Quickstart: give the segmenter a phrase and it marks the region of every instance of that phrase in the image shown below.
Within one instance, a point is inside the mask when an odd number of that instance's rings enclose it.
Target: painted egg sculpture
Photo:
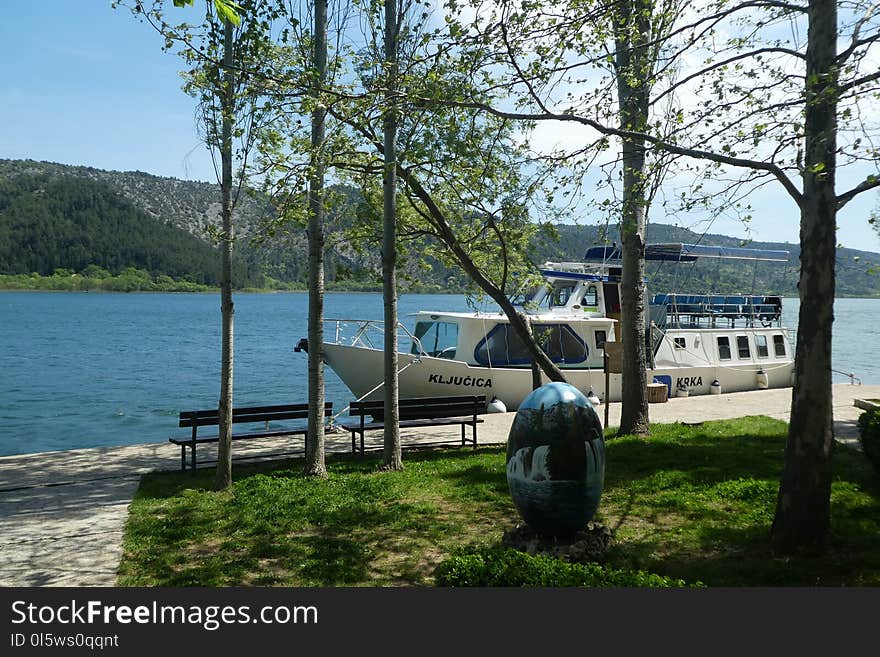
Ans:
[[[569,383],[552,382],[533,390],[519,406],[508,436],[506,470],[509,489],[515,506],[526,524],[539,534],[553,536],[570,535],[585,527],[597,510],[604,484],[605,449],[602,425],[597,413],[583,393]]]

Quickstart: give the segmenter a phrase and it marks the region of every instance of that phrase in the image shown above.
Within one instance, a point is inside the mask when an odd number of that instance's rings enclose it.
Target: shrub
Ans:
[[[861,445],[864,452],[873,465],[876,471],[880,474],[880,409],[874,409],[864,412],[859,416],[858,423]]]
[[[514,549],[491,548],[456,555],[441,563],[435,573],[436,586],[457,587],[654,587],[658,588],[702,586],[701,583],[689,584],[684,581],[642,571],[615,569],[594,563],[585,564],[571,563],[543,555],[532,556]]]

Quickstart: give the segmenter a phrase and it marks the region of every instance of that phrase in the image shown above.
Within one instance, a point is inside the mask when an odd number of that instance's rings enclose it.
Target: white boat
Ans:
[[[647,381],[667,385],[667,396],[706,394],[792,386],[793,356],[788,330],[781,325],[781,299],[776,295],[656,294],[650,301],[650,323],[645,332],[649,340]],[[482,394],[502,401],[508,410],[515,410],[533,388],[530,358],[502,312],[437,312],[426,310],[417,313],[413,332],[401,325],[400,339],[409,339],[409,350],[399,352],[399,393],[402,398]],[[619,317],[620,273],[619,251],[612,247],[598,247],[588,250],[583,263],[546,263],[541,271],[545,283],[527,295],[527,301],[518,308],[528,319],[544,350],[563,372],[569,382],[587,394],[592,392],[601,400],[620,401],[621,374],[609,373],[606,393],[605,356],[606,344],[616,342]],[[323,344],[324,359],[358,399],[382,399],[383,378],[382,321],[326,319],[325,334],[333,337]],[[702,257],[761,261],[787,261],[789,252],[673,244],[648,245],[645,260],[671,260],[682,264]]]

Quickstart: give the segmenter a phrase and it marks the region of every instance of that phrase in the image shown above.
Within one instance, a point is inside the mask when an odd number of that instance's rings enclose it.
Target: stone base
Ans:
[[[568,537],[542,537],[524,523],[504,532],[502,539],[502,546],[522,551],[530,555],[542,554],[573,563],[602,562],[606,552],[613,542],[614,535],[612,530],[600,523],[589,522],[585,528]]]

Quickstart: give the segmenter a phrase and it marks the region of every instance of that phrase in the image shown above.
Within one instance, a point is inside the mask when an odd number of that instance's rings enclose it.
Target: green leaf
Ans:
[[[230,22],[237,27],[240,23],[240,17],[237,12],[242,10],[241,6],[230,0],[214,0],[215,7],[219,15],[224,22]]]

